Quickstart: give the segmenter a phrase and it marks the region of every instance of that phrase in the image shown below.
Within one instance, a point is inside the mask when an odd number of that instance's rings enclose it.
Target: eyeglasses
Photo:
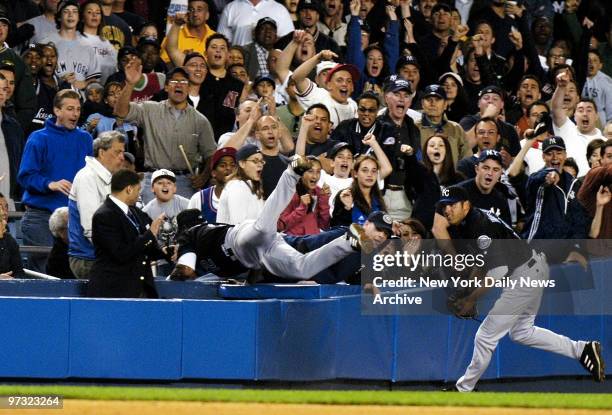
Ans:
[[[174,86],[181,85],[185,85],[189,84],[189,81],[187,80],[170,80],[168,83]]]
[[[376,113],[378,109],[374,108],[358,107],[358,111],[366,113]]]
[[[245,161],[251,162],[256,165],[265,165],[266,163],[266,161],[262,159],[248,159]]]
[[[497,135],[497,131],[495,130],[477,130],[476,134],[477,133],[479,135],[486,135],[490,136]]]

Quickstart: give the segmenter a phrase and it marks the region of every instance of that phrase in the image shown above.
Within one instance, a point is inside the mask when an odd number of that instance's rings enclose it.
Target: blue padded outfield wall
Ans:
[[[183,297],[175,299],[152,300],[79,299],[83,281],[0,281],[0,333],[0,377],[62,379],[66,378],[168,380],[195,379],[218,380],[274,380],[297,381],[342,379],[392,381],[456,380],[464,371],[471,357],[474,335],[480,322],[460,319],[443,314],[374,316],[362,314],[358,286],[280,286],[264,285],[247,287],[217,286],[194,282],[185,283],[161,282],[157,286],[164,297]],[[561,293],[576,303],[588,304],[600,313],[578,316],[542,314],[536,321],[538,325],[578,339],[602,341],[605,357],[612,362],[612,316],[609,312],[612,295],[611,261],[592,261],[591,266],[596,290]],[[497,350],[484,378],[534,377],[587,374],[577,361],[518,345],[505,338]],[[570,266],[553,270],[553,277],[566,274],[570,281],[575,273]],[[552,301],[545,294],[542,311],[546,310]]]

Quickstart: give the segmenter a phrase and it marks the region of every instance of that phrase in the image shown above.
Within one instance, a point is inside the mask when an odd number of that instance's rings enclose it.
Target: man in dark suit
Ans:
[[[141,176],[132,171],[123,169],[113,174],[111,181],[111,193],[93,216],[92,225],[92,237],[96,259],[91,270],[89,283],[87,287],[87,296],[96,297],[117,297],[158,298],[151,269],[151,261],[162,258],[169,259],[159,246],[156,237],[165,219],[163,214],[153,221],[144,213],[134,206],[139,197]]]

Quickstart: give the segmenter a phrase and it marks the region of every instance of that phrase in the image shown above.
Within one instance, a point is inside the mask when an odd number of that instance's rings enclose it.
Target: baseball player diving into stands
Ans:
[[[197,278],[196,267],[201,260],[214,263],[215,274],[221,277],[234,277],[249,271],[265,269],[274,275],[290,279],[307,280],[356,251],[370,252],[378,244],[387,238],[388,234],[383,233],[384,237],[380,237],[381,231],[371,222],[366,222],[363,227],[353,223],[345,234],[310,252],[302,253],[291,247],[277,231],[277,222],[280,215],[289,203],[296,190],[296,185],[302,174],[310,168],[310,161],[304,157],[296,155],[282,175],[275,189],[266,201],[261,215],[255,220],[247,220],[237,225],[201,223],[186,230],[178,236],[178,263],[169,278],[173,280],[185,280]]]

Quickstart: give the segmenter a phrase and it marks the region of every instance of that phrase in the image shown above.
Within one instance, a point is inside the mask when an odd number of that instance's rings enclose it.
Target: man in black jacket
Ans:
[[[129,170],[121,169],[113,175],[111,181],[111,193],[93,216],[92,227],[92,236],[96,258],[90,274],[90,279],[87,289],[87,296],[96,297],[158,298],[151,270],[151,261],[162,258],[169,259],[159,246],[156,237],[165,219],[163,214],[151,222],[147,215],[134,206],[140,194],[141,176]]]
[[[350,119],[342,121],[338,125],[332,132],[330,138],[332,140],[344,142],[350,145],[353,154],[363,154],[369,149],[362,142],[366,134],[371,133],[377,137],[381,127],[376,121],[376,116],[379,110],[380,104],[378,95],[372,92],[368,91],[360,95],[357,99],[358,109],[357,118]]]

